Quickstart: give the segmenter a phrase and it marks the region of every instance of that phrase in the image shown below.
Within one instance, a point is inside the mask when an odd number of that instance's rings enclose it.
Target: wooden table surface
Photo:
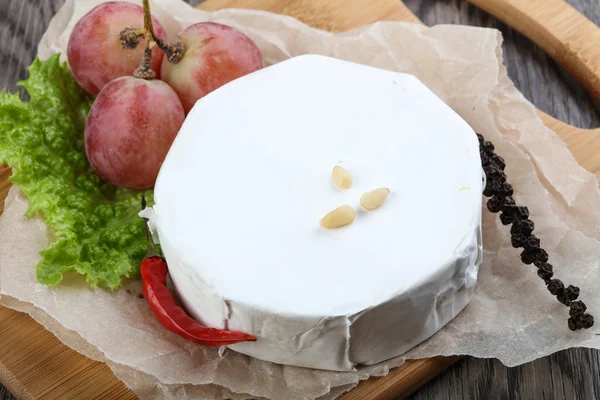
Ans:
[[[496,360],[486,360],[467,357],[430,382],[414,395],[414,400],[435,399],[600,399],[600,351],[572,348],[515,368],[508,368]],[[427,25],[446,23],[493,27],[501,30],[504,36],[505,61],[510,76],[524,95],[541,110],[572,125],[583,128],[600,127],[600,107],[559,67],[536,46],[518,33],[462,0],[404,0],[405,4]],[[26,77],[25,67],[31,63],[38,43],[51,18],[65,0],[0,0],[0,89],[5,88],[14,91],[16,82]],[[597,24],[600,25],[600,0],[566,0]],[[11,395],[0,385],[0,400],[14,399]],[[199,4],[200,0],[186,0],[193,4]]]

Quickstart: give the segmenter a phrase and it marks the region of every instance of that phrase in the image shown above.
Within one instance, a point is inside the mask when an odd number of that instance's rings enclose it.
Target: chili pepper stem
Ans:
[[[148,223],[149,220],[147,218],[143,218],[144,220],[146,237],[148,244],[148,251],[146,255],[146,258],[155,257],[160,257],[162,258],[156,249]],[[147,207],[145,196],[142,196],[142,210],[146,209]]]

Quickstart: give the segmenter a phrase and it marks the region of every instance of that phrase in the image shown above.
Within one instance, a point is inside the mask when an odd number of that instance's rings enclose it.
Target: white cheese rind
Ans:
[[[471,298],[481,257],[481,205],[482,175],[477,139],[470,126],[414,77],[319,56],[300,56],[236,80],[200,100],[188,116],[163,165],[155,189],[156,206],[150,214],[169,265],[172,280],[189,313],[207,325],[255,334],[259,341],[229,346],[242,353],[278,363],[333,370],[351,370],[358,364],[374,364],[399,355],[432,335],[461,311]],[[319,218],[344,203],[357,208],[356,221],[345,227],[328,231],[319,226]],[[379,187],[390,187],[391,194],[379,209],[367,212],[359,209],[360,194]],[[339,161],[355,178],[352,188],[339,191],[331,182],[331,170]]]

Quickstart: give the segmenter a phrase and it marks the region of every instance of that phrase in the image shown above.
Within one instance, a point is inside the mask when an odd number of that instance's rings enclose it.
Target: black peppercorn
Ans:
[[[517,206],[514,211],[517,218],[517,219],[522,220],[527,220],[529,217],[529,211],[527,207],[523,206]]]
[[[524,264],[528,265],[532,264],[535,260],[536,256],[535,249],[526,249],[520,254],[521,259]]]
[[[579,318],[581,328],[588,329],[594,325],[594,319],[592,315],[588,314],[584,314],[580,317]]]
[[[490,157],[489,156],[486,152],[482,151],[480,151],[480,156],[482,164],[483,167],[485,168],[490,165],[491,161]]]
[[[538,272],[538,276],[546,282],[547,282],[552,278],[553,274],[553,266],[550,264],[546,263],[539,267]]]
[[[535,224],[531,220],[527,219],[529,220],[518,220],[511,228],[511,234],[515,234],[520,233],[527,236],[531,235],[535,228]]]
[[[495,194],[498,194],[498,192],[503,184],[500,182],[495,180],[491,180],[487,179],[486,186],[483,193],[486,197],[490,197]]]
[[[484,138],[481,134],[477,133],[476,134],[476,135],[480,144],[481,146],[481,144],[484,140]]]
[[[495,147],[491,142],[487,141],[484,140],[481,144],[481,148],[488,153],[490,153],[494,151],[495,149]]]
[[[567,306],[571,305],[570,304],[570,302],[567,298],[564,292],[565,291],[561,292],[556,296],[558,301],[563,304]]]
[[[512,186],[506,182],[500,184],[500,186],[494,193],[501,196],[512,196],[514,193]]]
[[[498,191],[502,190],[502,185],[504,185],[504,183],[497,180],[492,179],[492,183],[491,185],[494,191],[494,194],[498,194]],[[500,194],[499,196],[503,196],[505,195]]]
[[[545,264],[545,262],[537,259],[534,261],[534,265],[539,268]]]
[[[577,287],[570,285],[565,289],[565,296],[566,296],[568,300],[573,301],[577,299],[580,293],[580,289]]]
[[[533,235],[526,237],[526,239],[524,245],[525,248],[539,248],[540,246],[540,239]]]
[[[516,210],[517,206],[516,205],[512,206],[513,205],[509,206],[508,205],[503,207],[502,206],[502,211],[506,214],[515,216],[515,221],[516,219]]]
[[[494,153],[490,156],[489,157],[490,162],[497,166],[502,170],[504,170],[506,165],[504,159],[500,156]]]
[[[490,160],[490,162],[485,168],[484,166],[484,170],[489,179],[493,179],[494,178],[489,176],[495,174],[502,172],[500,168],[491,162],[491,158],[488,154],[487,156]]]
[[[553,280],[550,280],[547,287],[551,294],[556,295],[563,291],[564,291],[564,285],[561,280],[555,279],[551,279]]]
[[[503,204],[503,197],[493,196],[487,201],[487,207],[490,212],[495,213],[501,211]]]
[[[500,183],[505,183],[507,178],[506,174],[501,170],[496,168],[496,169],[492,170],[490,175],[485,174],[490,178],[499,182]]]
[[[494,180],[498,181],[502,183],[506,181],[506,176],[504,172],[497,166],[491,163],[484,167],[484,171],[488,180]]]
[[[519,234],[511,236],[511,243],[514,248],[516,248],[525,247],[527,239],[527,237],[519,233]]]
[[[511,230],[510,231],[511,235],[515,235],[520,234],[528,236],[528,233],[527,235],[521,231],[521,224],[524,222],[520,221],[516,221],[516,223],[511,226]]]
[[[520,227],[521,225],[521,232],[527,235],[531,235],[535,229],[535,225],[532,220],[526,219],[528,220],[520,221],[521,222]]]
[[[547,262],[549,258],[548,254],[545,250],[540,248],[536,248],[535,251],[535,260],[533,260],[537,263],[545,263]]]
[[[503,212],[514,215],[516,221],[517,220],[527,220],[529,216],[529,211],[527,207],[512,205],[505,205],[502,209]]]
[[[485,195],[486,191],[484,191],[484,195],[488,196],[486,197],[490,197],[493,195],[498,195],[498,190],[499,190],[502,183],[498,181],[494,180],[487,179],[486,184],[486,189],[488,190],[489,194],[490,195]]]
[[[575,331],[579,329],[580,329],[576,321],[576,320],[572,317],[568,319],[568,326],[571,331]]]
[[[500,219],[503,225],[507,225],[511,224],[516,221],[516,218],[514,214],[511,214],[506,212],[502,212],[500,216]]]
[[[569,315],[572,317],[576,317],[584,314],[584,313],[587,309],[587,308],[584,302],[583,302],[579,300],[575,301],[572,301],[571,305],[570,306]]]
[[[509,208],[515,206],[516,204],[513,198],[509,196],[498,196],[498,197],[503,199],[503,208]]]

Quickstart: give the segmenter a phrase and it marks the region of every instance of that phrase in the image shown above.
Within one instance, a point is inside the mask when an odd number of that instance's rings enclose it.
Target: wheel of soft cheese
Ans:
[[[467,305],[475,285],[482,254],[481,234],[482,170],[477,137],[467,123],[414,76],[315,55],[295,57],[233,81],[199,100],[185,121],[161,169],[155,188],[155,206],[147,213],[161,243],[176,290],[189,314],[208,326],[255,334],[257,341],[232,344],[230,349],[264,360],[291,365],[339,371],[351,370],[360,365],[378,363],[406,352],[438,331]],[[357,210],[353,223],[336,229],[325,229],[318,223],[326,213],[345,204]],[[369,212],[360,208],[361,194],[379,188],[390,188],[390,194],[380,207]],[[352,187],[342,191],[332,183],[332,168],[340,164],[354,177]]]

